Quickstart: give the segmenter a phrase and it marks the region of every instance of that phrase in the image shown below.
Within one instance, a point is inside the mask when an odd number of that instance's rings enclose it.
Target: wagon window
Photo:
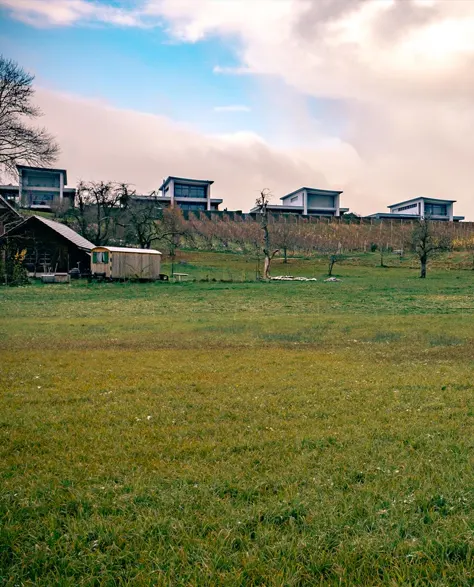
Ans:
[[[109,262],[109,253],[107,252],[93,252],[93,263],[99,263],[99,264],[103,263],[105,264]]]

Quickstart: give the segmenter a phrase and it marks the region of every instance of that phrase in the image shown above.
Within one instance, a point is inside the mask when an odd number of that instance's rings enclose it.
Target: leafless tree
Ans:
[[[450,243],[448,233],[439,232],[435,232],[432,221],[428,218],[421,218],[415,222],[412,234],[412,242],[413,248],[419,258],[420,264],[420,278],[426,278],[427,270],[427,266],[430,259],[439,251],[448,249]]]
[[[48,133],[46,129],[34,127],[27,124],[26,119],[35,119],[42,115],[41,111],[31,103],[35,92],[32,86],[34,77],[21,68],[16,62],[0,55],[0,165],[8,173],[16,173],[16,164],[25,164],[39,166],[50,165],[55,161],[59,153],[59,148],[52,135]]]
[[[260,216],[260,222],[264,235],[264,245],[263,249],[264,257],[264,279],[271,280],[270,269],[272,258],[279,252],[279,248],[271,252],[271,242],[269,228],[269,220],[268,209],[269,199],[271,195],[269,189],[265,189],[260,192],[260,196],[257,198],[256,203]]]
[[[176,253],[182,241],[182,240],[193,241],[193,235],[190,229],[191,225],[185,222],[181,210],[177,207],[165,208],[160,211],[159,218],[155,223],[156,237],[156,241],[166,247],[171,261],[171,275],[174,276],[174,268],[176,257]]]
[[[76,191],[76,205],[72,213],[77,223],[79,233],[97,246],[107,244],[113,227],[115,223],[120,223],[120,217],[128,207],[132,192],[127,184],[110,182],[82,182],[78,184]]]
[[[295,241],[295,232],[296,224],[294,219],[283,217],[271,227],[274,228],[275,234],[275,241],[279,247],[283,252],[283,263],[288,264],[288,250],[294,247]]]
[[[162,217],[162,207],[154,192],[148,196],[137,198],[130,197],[129,199],[122,226],[125,228],[127,241],[139,244],[142,249],[150,249],[155,241],[160,240],[160,234],[157,221]]]

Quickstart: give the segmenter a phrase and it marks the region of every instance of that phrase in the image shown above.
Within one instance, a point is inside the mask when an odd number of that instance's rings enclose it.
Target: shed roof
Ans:
[[[17,232],[20,228],[29,223],[36,222],[42,223],[79,248],[86,251],[90,251],[95,245],[64,224],[56,222],[38,215],[34,215],[29,217],[6,233],[4,236],[8,236],[9,234]]]
[[[101,245],[99,246],[93,246],[93,249],[104,249],[110,252],[114,252],[125,253],[157,254],[161,255],[161,252],[153,249],[142,249],[130,247],[118,247]]]
[[[8,210],[11,214],[19,218],[19,219],[22,218],[19,212],[5,199],[0,195],[0,209]]]

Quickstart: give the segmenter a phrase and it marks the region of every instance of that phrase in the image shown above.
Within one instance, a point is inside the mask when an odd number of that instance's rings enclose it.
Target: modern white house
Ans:
[[[183,210],[202,211],[218,210],[219,206],[223,200],[221,199],[211,198],[211,186],[214,182],[211,180],[201,180],[169,176],[162,184],[159,189],[161,196],[157,197],[158,202],[171,207],[177,206]]]
[[[368,216],[372,218],[383,219],[404,219],[411,220],[415,218],[429,218],[433,220],[444,221],[459,221],[464,220],[464,216],[454,216],[454,206],[455,200],[448,200],[424,197],[423,196],[404,201],[388,206],[390,213],[376,213]]]
[[[17,165],[17,169],[19,178],[19,185],[0,185],[0,195],[7,201],[12,204],[26,209],[50,211],[55,207],[69,208],[74,206],[75,192],[75,188],[67,188],[67,173],[65,169],[61,169],[43,168]]]
[[[59,206],[67,208],[74,206],[75,188],[67,188],[67,171],[64,169],[43,168],[17,165],[19,178],[18,195],[20,207],[37,210],[51,210],[54,206]]]
[[[342,191],[328,190],[307,187],[303,187],[280,198],[283,202],[279,205],[275,205],[269,204],[267,208],[270,213],[296,214],[323,217],[341,217],[349,208],[341,208],[340,203],[340,196],[343,192]],[[258,212],[258,206],[250,209],[250,213],[254,213]]]

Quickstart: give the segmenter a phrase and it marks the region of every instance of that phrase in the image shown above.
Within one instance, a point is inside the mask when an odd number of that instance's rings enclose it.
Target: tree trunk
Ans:
[[[264,278],[267,280],[271,280],[270,270],[271,262],[273,258],[279,251],[280,250],[276,250],[271,254],[265,249],[264,254],[265,252],[264,267]]]
[[[426,278],[427,264],[426,260],[422,258],[421,263],[421,269],[420,278]]]
[[[335,259],[332,255],[329,260],[328,275],[330,278],[332,275],[332,273],[335,262]]]
[[[271,258],[267,255],[265,255],[264,264],[264,278],[268,280],[272,279],[271,278],[270,273]]]
[[[285,247],[283,248],[284,256],[284,261],[282,261],[286,264],[288,263],[287,258],[287,248]]]

